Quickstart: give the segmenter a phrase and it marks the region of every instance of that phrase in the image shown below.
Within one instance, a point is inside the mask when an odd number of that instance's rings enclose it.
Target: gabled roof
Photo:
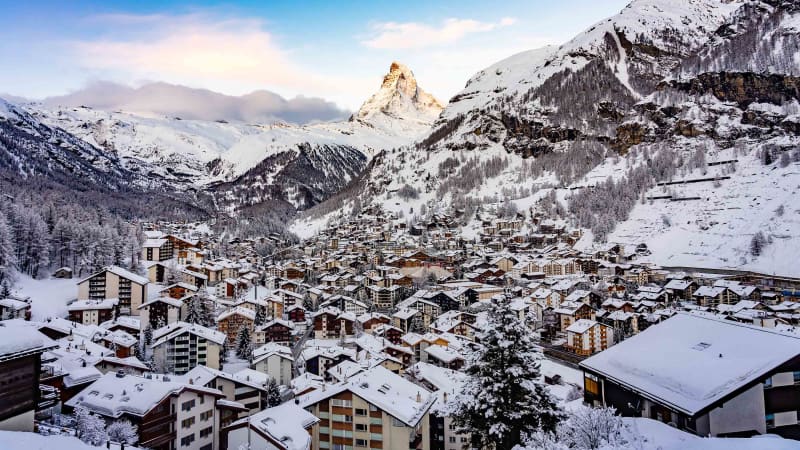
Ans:
[[[149,283],[149,280],[145,277],[138,275],[120,267],[111,265],[113,266],[108,266],[88,276],[77,282],[79,284],[84,282],[94,277],[99,274],[106,272],[110,272],[122,278],[128,279],[132,282],[142,285],[145,285]]]
[[[191,386],[182,383],[128,375],[119,376],[114,373],[107,373],[64,404],[71,407],[83,406],[93,412],[106,416],[117,418],[125,414],[130,414],[141,418],[168,396],[179,393],[185,390],[190,390],[219,397],[223,396],[220,391],[195,385]]]
[[[246,424],[256,431],[264,434],[278,448],[284,450],[305,450],[311,448],[312,438],[307,429],[321,420],[292,402],[287,402],[282,404],[262,411],[233,423],[231,427]]]
[[[344,382],[328,386],[325,390],[319,389],[298,398],[300,406],[307,407],[345,391],[349,391],[365,400],[410,427],[415,427],[428,411],[436,400],[436,396],[423,388],[381,366],[375,366],[370,369],[354,376]]]

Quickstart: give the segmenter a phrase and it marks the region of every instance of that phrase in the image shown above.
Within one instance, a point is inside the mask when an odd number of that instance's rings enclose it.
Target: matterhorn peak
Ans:
[[[350,120],[365,122],[375,125],[384,124],[395,121],[405,121],[429,126],[439,115],[443,108],[442,104],[434,97],[420,88],[413,73],[406,65],[393,61],[389,68],[389,72],[384,76],[380,89],[365,102],[358,111],[352,116]]]

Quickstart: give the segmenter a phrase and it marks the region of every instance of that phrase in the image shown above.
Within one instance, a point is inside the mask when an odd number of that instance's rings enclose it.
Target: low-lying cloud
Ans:
[[[102,81],[92,83],[83,89],[63,96],[46,98],[43,103],[53,106],[86,106],[103,110],[162,115],[186,119],[238,121],[252,123],[270,123],[278,121],[301,124],[342,119],[348,116],[349,112],[339,108],[333,103],[320,98],[306,97],[299,96],[291,99],[286,99],[275,93],[263,90],[240,96],[231,96],[207,90],[159,82],[145,84],[139,87],[132,87],[112,82]]]

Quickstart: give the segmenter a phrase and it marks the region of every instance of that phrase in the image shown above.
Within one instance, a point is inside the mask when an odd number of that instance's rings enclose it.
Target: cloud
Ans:
[[[117,79],[128,83],[144,79],[161,80],[179,84],[210,87],[224,92],[240,94],[258,89],[268,88],[296,94],[302,92],[320,93],[333,88],[329,79],[317,76],[295,63],[287,52],[279,46],[272,34],[265,30],[263,21],[253,19],[221,18],[200,14],[193,14],[180,16],[115,14],[93,17],[91,21],[113,29],[94,39],[70,42],[78,63],[99,78]]]
[[[48,105],[69,106],[86,106],[109,111],[121,110],[129,112],[154,114],[187,119],[241,121],[251,123],[264,123],[280,121],[302,124],[313,122],[342,119],[348,116],[348,112],[340,109],[334,104],[319,98],[297,97],[288,100],[272,92],[261,90],[241,96],[230,96],[204,89],[197,89],[165,83],[149,83],[136,88],[107,81],[97,81],[82,89],[64,96],[47,98],[43,102]]]
[[[361,41],[364,46],[379,49],[403,49],[420,48],[444,45],[456,42],[470,34],[492,31],[497,28],[511,26],[516,22],[514,18],[503,18],[497,22],[485,22],[469,19],[448,18],[444,20],[438,27],[416,22],[408,22],[402,23],[392,22],[378,23],[372,27],[378,33],[374,37]]]

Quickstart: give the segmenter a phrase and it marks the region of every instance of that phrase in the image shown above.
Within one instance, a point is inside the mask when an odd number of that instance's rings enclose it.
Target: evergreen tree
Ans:
[[[266,399],[268,407],[272,407],[280,405],[282,402],[280,388],[276,380],[272,377],[270,377],[267,387],[267,397]]]
[[[237,337],[236,348],[236,355],[241,359],[249,361],[252,357],[253,349],[252,342],[249,329],[247,326],[242,326],[239,332]]]
[[[256,327],[257,326],[263,325],[265,324],[267,320],[266,307],[262,306],[258,305],[260,306],[257,306],[256,313],[254,321]]]
[[[152,332],[153,332],[152,328],[149,323],[145,328],[143,334],[144,332],[144,344],[149,347],[152,343]]]
[[[202,313],[199,299],[197,296],[193,296],[187,304],[187,312],[185,320],[188,323],[204,325],[205,321]]]
[[[0,210],[0,283],[6,283],[12,270],[16,264],[16,257],[11,232],[4,213]]]
[[[553,433],[563,416],[544,385],[540,371],[540,354],[537,350],[530,331],[510,308],[510,300],[504,299],[492,304],[488,311],[486,327],[476,334],[482,346],[471,355],[466,370],[468,377],[460,394],[447,405],[458,432],[470,435],[472,448],[509,450],[523,443],[527,437],[539,431]]]

